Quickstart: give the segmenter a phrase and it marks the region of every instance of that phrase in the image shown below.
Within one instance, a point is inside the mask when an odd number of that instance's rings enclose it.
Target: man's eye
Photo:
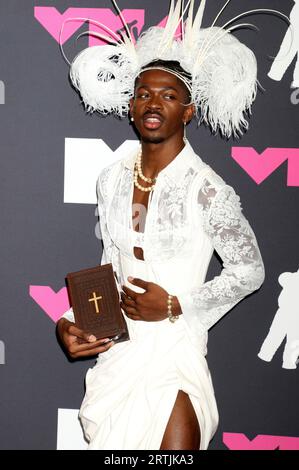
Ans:
[[[166,94],[165,97],[166,99],[170,100],[174,100],[176,97],[174,95],[170,94]]]
[[[148,93],[141,93],[136,96],[139,98],[148,98],[149,94],[148,96]]]

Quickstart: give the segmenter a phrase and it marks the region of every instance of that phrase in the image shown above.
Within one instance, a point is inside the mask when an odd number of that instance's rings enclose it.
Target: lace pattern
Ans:
[[[224,183],[218,175],[214,174],[210,179],[206,178],[197,198],[198,208],[202,221],[203,229],[210,239],[214,248],[221,258],[223,263],[223,268],[220,275],[216,276],[211,280],[185,294],[178,297],[184,314],[192,327],[202,331],[207,331],[226,313],[243,298],[260,287],[264,280],[265,276],[264,266],[255,235],[248,221],[243,214],[240,198],[232,187]]]
[[[190,187],[196,175],[195,169],[189,167],[178,184],[171,179],[166,177],[163,181],[163,184],[152,219],[150,234],[151,243],[147,247],[147,254],[149,259],[154,260],[166,261],[176,256],[188,242],[190,238],[191,224],[189,213],[189,193]]]
[[[182,152],[165,169],[155,189],[146,220],[146,228],[142,241],[146,261],[156,270],[157,277],[172,289],[173,284],[180,288],[172,294],[177,295],[184,317],[192,332],[197,333],[199,337],[205,335],[214,324],[246,296],[260,287],[265,277],[265,270],[256,237],[248,221],[244,215],[240,200],[233,187],[229,185],[194,153],[189,143]],[[121,269],[120,254],[123,250],[131,255],[132,245],[138,238],[131,236],[128,219],[131,215],[133,171],[118,161],[106,167],[100,174],[97,182],[98,206],[101,233],[104,247],[101,264],[112,263],[116,275],[118,290],[121,290]],[[214,249],[223,261],[222,272],[211,280],[202,282]]]
[[[106,219],[105,200],[107,201],[108,182],[112,169],[112,165],[110,165],[103,169],[98,178],[97,183],[97,189],[98,211],[99,216],[100,232],[101,238],[103,242],[103,248],[101,260],[101,265],[111,263],[116,274],[120,272],[119,259],[118,254],[115,249],[114,245],[107,229]],[[73,310],[71,306],[63,315],[62,318],[65,318],[70,321],[75,322]],[[117,286],[120,293],[119,278],[117,275]]]
[[[119,294],[121,290],[120,269],[120,265],[119,252],[112,239],[109,233],[107,225],[106,208],[108,199],[108,195],[109,187],[108,183],[112,170],[114,166],[110,165],[103,169],[98,178],[97,183],[97,188],[98,208],[100,227],[101,236],[103,243],[103,248],[101,261],[101,265],[109,263],[112,263],[113,269],[115,274],[117,286]]]

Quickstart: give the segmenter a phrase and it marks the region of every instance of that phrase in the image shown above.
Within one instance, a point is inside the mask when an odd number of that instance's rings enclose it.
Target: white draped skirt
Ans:
[[[107,351],[99,355],[96,365],[86,373],[86,393],[79,413],[85,436],[89,442],[88,449],[117,450],[159,450],[167,424],[179,390],[186,392],[189,396],[195,411],[201,431],[200,450],[206,450],[217,429],[219,419],[212,381],[206,359],[200,348],[195,346],[190,340],[186,323],[182,316],[173,324],[167,319],[157,322],[132,321],[126,317],[131,341],[116,344]],[[136,291],[143,291],[126,281],[129,275],[153,282],[156,282],[145,262],[122,255],[123,283]]]

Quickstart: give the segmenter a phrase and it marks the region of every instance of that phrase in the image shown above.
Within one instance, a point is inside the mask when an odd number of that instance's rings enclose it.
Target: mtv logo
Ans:
[[[58,409],[57,439],[57,450],[86,450],[88,445],[84,438],[83,432],[78,416],[79,410],[73,409]]]
[[[93,139],[65,138],[65,155],[64,178],[64,203],[92,204],[96,204],[97,200],[96,191],[96,184],[99,174],[103,168],[122,158],[133,149],[138,147],[139,141],[126,140],[114,153],[110,148],[102,139]]]

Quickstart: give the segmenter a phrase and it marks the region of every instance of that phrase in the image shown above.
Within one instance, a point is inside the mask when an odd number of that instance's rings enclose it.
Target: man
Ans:
[[[157,69],[143,72],[136,82],[135,95],[131,102],[131,112],[136,128],[139,132],[142,143],[143,169],[144,174],[151,178],[156,175],[174,159],[184,146],[184,126],[191,120],[194,113],[194,108],[190,101],[190,94],[184,83],[175,76],[167,72]],[[161,445],[161,449],[198,449],[200,445],[200,428],[190,400],[186,393],[180,390]],[[144,295],[136,293],[127,287],[123,287],[121,307],[127,316],[133,320],[150,321],[157,321],[167,318],[166,308],[167,292],[158,285],[152,284]],[[107,338],[97,341],[93,335],[79,329],[71,322],[63,317],[57,324],[58,334],[70,357],[74,359],[96,355],[106,351],[115,344]],[[133,204],[140,204],[147,207],[149,192],[144,192],[135,186]],[[136,280],[131,282],[140,287],[148,288],[148,282],[141,280]],[[173,309],[176,315],[182,313],[176,296]],[[137,257],[142,258],[142,248],[135,251]],[[86,341],[82,344],[78,343],[78,339]],[[149,182],[144,187],[150,187]],[[174,64],[177,69],[179,64]],[[145,184],[141,179],[140,183]]]
[[[98,204],[104,248],[101,264],[112,263],[117,276],[122,308],[128,325],[130,341],[114,344],[107,339],[98,341],[88,332],[80,331],[73,323],[71,308],[58,323],[58,333],[68,353],[74,358],[98,355],[97,364],[86,374],[86,392],[79,414],[90,449],[168,449],[185,450],[206,449],[217,428],[219,419],[212,381],[206,360],[208,330],[235,305],[247,295],[260,287],[264,279],[264,266],[254,233],[242,212],[239,195],[197,155],[185,137],[186,125],[197,111],[212,130],[220,129],[224,135],[236,134],[247,123],[243,115],[256,96],[256,61],[252,52],[221,28],[200,29],[205,2],[202,1],[194,22],[192,0],[183,38],[180,42],[174,36],[181,17],[181,0],[175,6],[172,0],[166,28],[151,28],[139,38],[135,47],[132,39],[124,38],[118,43],[112,34],[114,46],[95,46],[82,51],[72,63],[71,78],[89,111],[96,110],[105,115],[111,112],[122,117],[128,110],[141,139],[139,150],[103,169],[98,179]],[[205,283],[205,277],[214,248],[222,259],[224,267],[220,275]],[[134,227],[136,207],[140,209],[137,222]],[[77,338],[83,339],[86,343],[78,344]]]
[[[153,68],[142,72],[136,81],[134,98],[130,100],[130,114],[140,135],[142,154],[142,174],[151,179],[157,178],[160,172],[168,167],[182,151],[186,145],[184,141],[184,130],[186,123],[190,121],[194,113],[194,108],[190,101],[190,94],[184,83],[176,76],[164,70],[159,69],[159,65],[178,68],[176,63],[164,63],[160,61],[156,63],[157,69]],[[161,322],[168,318],[167,305],[168,294],[167,290],[157,283],[149,282],[144,279],[129,279],[131,284],[145,290],[140,294],[128,286],[122,285],[121,306],[126,316],[133,322]],[[194,450],[200,448],[201,436],[200,425],[190,398],[187,393],[180,389],[177,394],[176,399],[161,441],[160,449]],[[113,346],[113,342],[104,343],[109,339],[98,341],[87,332],[81,331],[63,317],[58,323],[58,332],[63,344],[72,358],[84,357],[106,352]],[[133,196],[133,209],[135,204],[142,205],[147,208],[149,199],[149,191],[144,191],[135,184]],[[178,296],[173,295],[172,312],[175,316],[183,316]],[[144,260],[143,251],[141,247],[134,247],[134,255],[139,260]],[[138,177],[138,184],[147,189],[152,185]],[[78,344],[77,338],[85,340],[84,344]],[[145,225],[143,220],[139,219],[139,223]],[[100,368],[97,374],[102,374]],[[190,263],[186,258],[185,263]],[[133,362],[130,367],[135,367]],[[118,162],[112,166],[118,166]],[[260,264],[261,259],[257,256]],[[141,347],[140,354],[143,352]]]

